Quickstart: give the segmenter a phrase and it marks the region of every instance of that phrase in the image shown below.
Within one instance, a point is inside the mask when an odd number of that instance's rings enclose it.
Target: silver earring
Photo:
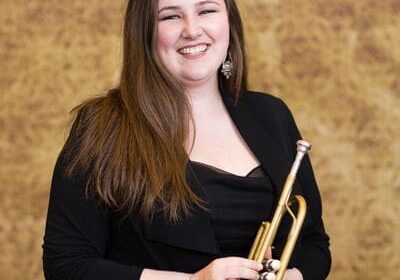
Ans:
[[[222,64],[222,67],[221,70],[222,73],[228,81],[230,77],[231,77],[233,68],[233,63],[232,59],[231,54],[232,53],[228,52],[227,56]]]

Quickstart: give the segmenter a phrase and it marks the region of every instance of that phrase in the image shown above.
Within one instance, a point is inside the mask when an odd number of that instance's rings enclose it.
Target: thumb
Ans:
[[[266,252],[264,258],[268,260],[271,259],[272,259],[272,251],[271,247],[268,247]]]

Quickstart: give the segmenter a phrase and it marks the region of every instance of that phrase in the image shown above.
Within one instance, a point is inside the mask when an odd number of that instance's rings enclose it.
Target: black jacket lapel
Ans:
[[[265,113],[265,122],[261,123],[250,110],[249,106],[245,101],[245,97],[241,97],[237,103],[227,94],[222,94],[227,109],[232,119],[248,146],[260,162],[264,169],[271,178],[278,197],[280,193],[290,169],[290,159],[272,136],[274,127],[268,128],[268,112]]]
[[[195,208],[190,217],[184,219],[177,224],[169,224],[163,217],[163,215],[155,215],[155,216],[152,222],[146,225],[145,234],[147,239],[150,240],[167,244],[171,246],[216,255],[220,255],[220,250],[216,241],[212,227],[209,214],[206,210]],[[188,182],[195,194],[204,199],[205,199],[205,194],[197,180],[189,164],[187,168],[187,178]]]

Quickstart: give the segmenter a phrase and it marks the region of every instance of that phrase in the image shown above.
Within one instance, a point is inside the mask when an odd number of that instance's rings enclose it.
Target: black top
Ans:
[[[59,157],[53,175],[43,248],[43,259],[45,278],[59,280],[69,279],[106,280],[106,279],[129,280],[139,279],[143,268],[188,272],[195,272],[203,268],[213,260],[222,256],[212,225],[211,217],[208,212],[198,208],[193,209],[192,215],[177,224],[168,223],[162,215],[156,215],[151,222],[140,221],[136,212],[132,212],[128,219],[121,221],[115,213],[100,210],[94,201],[85,197],[85,187],[87,180],[84,169],[70,177],[65,177],[65,170],[68,160],[65,155],[72,151],[66,146]],[[274,189],[274,204],[278,198],[296,153],[296,141],[302,138],[288,108],[281,100],[270,95],[252,92],[245,92],[237,103],[227,94],[222,94],[225,105],[239,132],[270,178]],[[294,266],[302,272],[305,280],[321,280],[327,277],[331,264],[328,236],[323,226],[321,200],[309,158],[305,155],[292,193],[304,195],[308,205],[307,215],[289,267]],[[198,183],[192,171],[187,169],[188,185],[198,196],[207,201],[203,188]],[[281,244],[288,232],[289,225],[284,221],[278,232],[273,257],[279,257]],[[72,129],[69,140],[74,141],[76,130]]]
[[[192,161],[195,173],[206,193],[210,214],[211,222],[217,242],[223,256],[236,256],[247,257],[256,234],[261,222],[267,220],[270,215],[273,204],[273,189],[270,181],[263,171],[261,166],[256,167],[245,176],[239,176],[206,164]]]

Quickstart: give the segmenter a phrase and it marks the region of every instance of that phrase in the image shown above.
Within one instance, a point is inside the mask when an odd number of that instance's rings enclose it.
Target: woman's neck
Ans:
[[[214,117],[224,111],[224,107],[217,83],[214,83],[210,86],[195,87],[185,90],[189,100],[192,112],[192,115],[196,123],[202,119],[206,119]]]
[[[189,101],[191,108],[191,118],[189,122],[188,133],[186,140],[185,146],[188,153],[190,156],[191,151],[195,138],[205,136],[201,135],[205,128],[214,123],[219,122],[225,118],[227,114],[223,101],[217,85],[217,86],[212,88],[210,87],[196,88],[196,90],[186,91]]]

